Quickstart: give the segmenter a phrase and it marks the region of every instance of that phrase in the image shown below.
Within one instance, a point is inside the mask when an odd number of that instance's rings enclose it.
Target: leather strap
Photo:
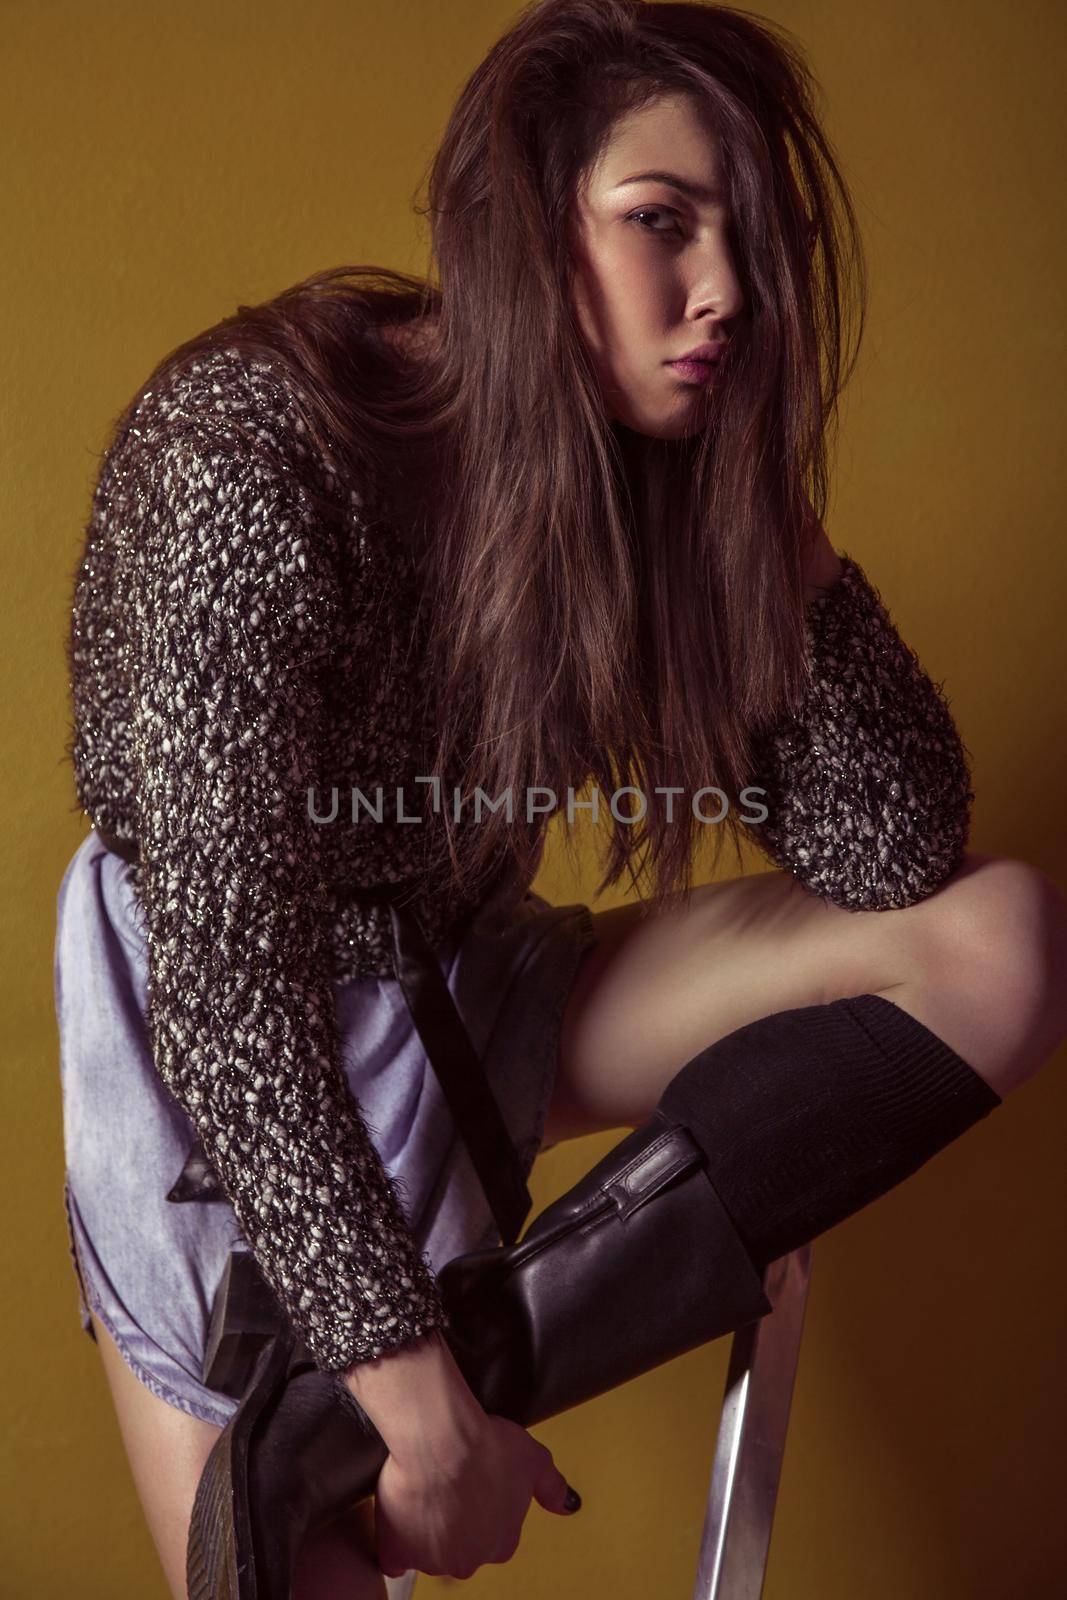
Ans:
[[[430,1060],[493,1212],[503,1243],[514,1244],[533,1202],[515,1148],[477,1054],[423,930],[410,908],[393,902],[389,904],[393,927],[395,971],[417,1031]]]
[[[505,1245],[514,1243],[533,1204],[519,1158],[483,1067],[443,976],[440,965],[410,904],[411,888],[408,884],[382,883],[359,888],[351,898],[389,904],[392,925],[394,970],[415,1027],[466,1146]],[[96,828],[101,843],[111,852],[134,864],[140,860],[138,841],[118,837]]]

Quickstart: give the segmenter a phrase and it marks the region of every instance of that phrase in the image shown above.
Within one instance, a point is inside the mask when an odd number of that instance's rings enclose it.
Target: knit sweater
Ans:
[[[432,945],[454,937],[473,912],[425,849],[430,829],[400,821],[387,802],[402,784],[405,815],[416,814],[432,748],[433,698],[420,669],[423,648],[414,562],[380,508],[337,479],[310,444],[288,386],[271,363],[229,350],[189,358],[158,387],[146,391],[101,463],[74,587],[68,650],[73,710],[69,755],[80,809],[103,830],[140,845],[132,880],[144,915],[150,1043],[159,1077],[191,1120],[261,1269],[321,1368],[337,1372],[449,1325],[437,1285],[343,1077],[332,984],[393,971],[387,906],[350,898],[368,884],[416,882],[414,909]],[[771,859],[819,894],[850,908],[892,908],[923,898],[959,863],[969,830],[968,763],[943,696],[901,640],[857,563],[844,556],[844,573],[809,609],[812,673],[802,710],[762,740],[760,776],[770,817],[750,831]],[[372,799],[380,783],[386,803],[382,822],[345,822],[352,788]],[[310,789],[328,813],[332,787],[346,797],[339,822],[318,826],[302,801]],[[505,896],[526,890],[502,862]]]

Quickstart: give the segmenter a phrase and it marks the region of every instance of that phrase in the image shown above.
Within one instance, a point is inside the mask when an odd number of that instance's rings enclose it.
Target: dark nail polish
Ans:
[[[567,1512],[572,1513],[581,1508],[582,1504],[581,1498],[577,1491],[569,1486],[564,1502],[564,1507]]]

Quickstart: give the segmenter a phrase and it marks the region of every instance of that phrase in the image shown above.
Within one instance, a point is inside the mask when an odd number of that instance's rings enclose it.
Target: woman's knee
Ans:
[[[1006,989],[1045,996],[1047,991],[1062,986],[1067,948],[1067,901],[1049,877],[1028,861],[1013,857],[970,854],[929,904],[933,913],[928,925],[942,961],[961,975],[972,974],[982,983],[996,979],[1002,998]]]
[[[952,989],[971,1007],[976,1023],[1004,1035],[1004,1052],[1013,1065],[1005,1067],[1007,1087],[1014,1087],[1054,1051],[1067,1032],[1067,902],[1052,880],[1029,862],[1013,857],[970,854],[932,900],[922,930],[921,948],[926,982],[942,989]]]

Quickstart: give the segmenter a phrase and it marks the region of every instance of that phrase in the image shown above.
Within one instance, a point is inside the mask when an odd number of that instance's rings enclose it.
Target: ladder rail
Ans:
[[[799,1357],[812,1263],[812,1246],[808,1244],[768,1265],[763,1285],[773,1308],[769,1314],[738,1329],[733,1336],[692,1600],[761,1600]],[[417,1574],[412,1570],[399,1579],[386,1579],[388,1600],[411,1600]]]
[[[811,1272],[812,1246],[808,1244],[768,1265],[763,1285],[774,1310],[769,1314],[737,1330],[733,1337],[692,1600],[760,1600],[764,1585],[771,1534],[786,1442]]]

